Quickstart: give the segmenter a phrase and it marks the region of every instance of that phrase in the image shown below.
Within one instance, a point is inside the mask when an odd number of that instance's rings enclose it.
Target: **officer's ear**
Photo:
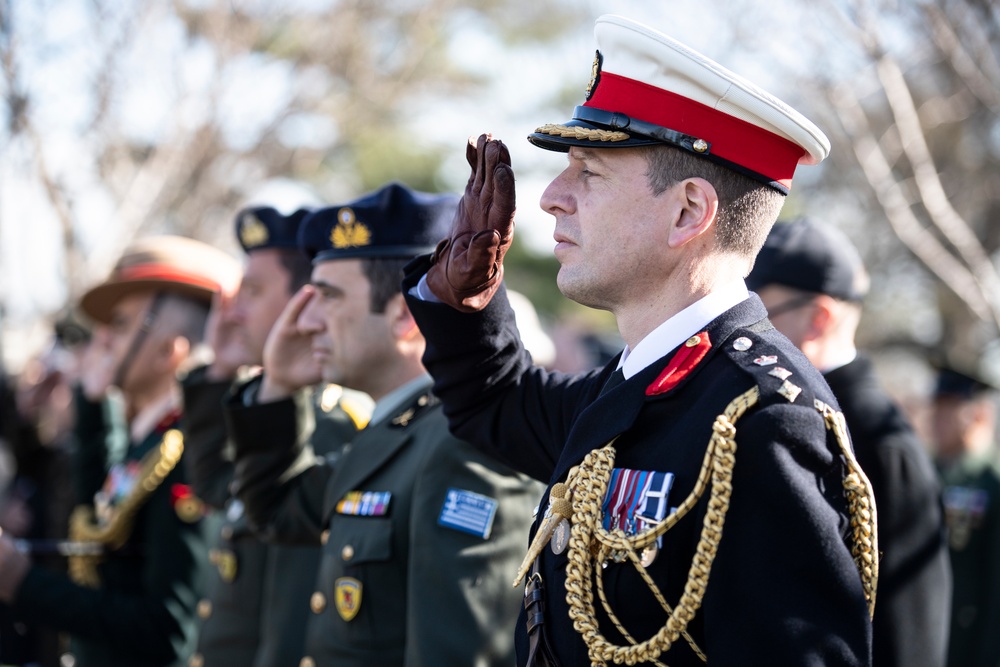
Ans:
[[[677,204],[675,218],[668,234],[668,247],[678,248],[702,236],[712,228],[718,211],[718,196],[713,184],[702,178],[687,178],[674,186]]]
[[[804,340],[806,341],[824,338],[830,329],[835,323],[836,309],[840,304],[834,299],[827,295],[820,294],[813,299],[807,312],[809,318],[807,327],[804,333]]]
[[[398,340],[404,340],[409,339],[420,333],[419,330],[402,294],[398,293],[393,296],[388,300],[384,312],[393,335]]]

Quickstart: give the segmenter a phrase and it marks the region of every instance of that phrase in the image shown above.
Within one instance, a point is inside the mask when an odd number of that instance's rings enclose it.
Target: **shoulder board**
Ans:
[[[408,426],[415,420],[419,418],[431,408],[439,404],[440,400],[428,391],[418,396],[406,405],[390,420],[390,424],[395,427],[404,428]]]
[[[795,374],[801,361],[787,359],[782,351],[761,337],[757,331],[745,328],[736,331],[719,346],[742,370],[752,377],[759,388],[761,405],[782,401],[812,407],[815,397],[807,382],[798,382]]]

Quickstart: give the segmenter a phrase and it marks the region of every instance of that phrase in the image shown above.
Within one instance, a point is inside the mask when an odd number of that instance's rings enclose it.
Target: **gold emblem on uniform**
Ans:
[[[599,50],[595,52],[595,56],[592,67],[591,77],[586,89],[586,100],[590,100],[599,82],[603,57]]]
[[[348,622],[354,619],[360,608],[362,597],[362,584],[359,580],[349,577],[340,577],[335,582],[335,605],[338,612],[342,619]]]
[[[238,570],[238,563],[236,554],[230,550],[218,549],[212,549],[209,553],[209,559],[212,564],[216,566],[221,578],[227,583],[231,583],[235,580]]]
[[[331,232],[330,239],[333,247],[339,249],[350,247],[360,247],[369,245],[371,241],[371,231],[364,223],[357,221],[355,214],[352,209],[345,207],[337,211],[338,223]]]
[[[243,218],[240,231],[240,239],[245,248],[254,248],[266,244],[269,239],[269,233],[265,224],[252,213],[248,213]]]

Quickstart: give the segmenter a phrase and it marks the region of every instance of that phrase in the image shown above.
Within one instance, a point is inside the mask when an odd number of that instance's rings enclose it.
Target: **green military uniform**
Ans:
[[[953,577],[952,620],[947,664],[951,667],[993,667],[1000,664],[1000,577],[1000,466],[995,459],[981,456],[966,456],[942,471],[946,520],[948,525],[950,553]]]
[[[221,524],[208,556],[215,567],[209,578],[207,595],[198,604],[199,623],[197,651],[189,663],[191,667],[240,665],[260,667],[297,666],[303,650],[310,595],[313,591],[320,555],[318,545],[265,544],[252,531],[240,502],[232,495],[233,463],[226,446],[227,436],[221,407],[231,383],[206,381],[203,368],[188,375],[183,384],[186,409],[187,461],[195,493],[218,511]],[[319,395],[315,411],[302,411],[298,431],[306,435],[313,430],[313,413],[316,417],[314,436],[311,440],[315,453],[328,457],[337,457],[344,444],[367,421],[367,406],[341,402],[341,388],[331,385]]]
[[[30,623],[50,625],[70,633],[77,667],[183,665],[193,649],[195,637],[195,607],[201,580],[207,568],[201,506],[191,492],[184,467],[178,464],[180,439],[176,430],[180,414],[171,414],[141,440],[129,443],[122,458],[108,460],[109,421],[102,404],[91,402],[78,393],[76,434],[80,444],[75,465],[78,492],[90,508],[96,493],[103,491],[106,497],[121,496],[121,507],[132,490],[146,483],[153,489],[139,505],[131,525],[121,528],[127,537],[121,547],[111,548],[102,559],[71,558],[70,569],[78,583],[59,573],[32,566],[12,605],[14,613]],[[141,461],[162,451],[160,472],[151,476],[141,471]],[[81,526],[81,519],[74,519],[73,526]]]
[[[320,463],[281,483],[302,459],[303,449],[297,434],[296,402],[288,400],[245,407],[239,397],[228,405],[231,432],[238,454],[238,487],[250,517],[284,540],[322,539],[323,556],[312,607],[303,665],[512,665],[514,658],[511,628],[520,608],[521,593],[510,586],[524,551],[529,522],[541,487],[449,434],[446,422],[426,376],[399,388],[375,407],[379,419],[358,435],[334,467]]]

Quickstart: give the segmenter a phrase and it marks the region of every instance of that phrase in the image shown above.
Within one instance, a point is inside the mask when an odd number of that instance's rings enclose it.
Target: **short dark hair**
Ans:
[[[384,312],[389,300],[401,292],[401,284],[403,277],[403,270],[412,258],[388,258],[368,257],[361,259],[361,267],[362,271],[369,281],[371,287],[370,296],[370,310],[374,313],[380,313]]]
[[[302,286],[310,282],[312,269],[312,263],[309,257],[303,252],[297,249],[283,248],[274,248],[277,252],[280,265],[285,269],[288,275],[288,290],[289,294],[293,294],[299,290]]]
[[[639,148],[649,167],[647,175],[650,187],[655,195],[659,195],[673,185],[687,178],[698,177],[709,181],[715,188],[719,198],[719,206],[716,223],[716,236],[721,250],[736,252],[747,258],[754,258],[762,246],[783,205],[785,197],[774,189],[733,170],[667,145],[655,145]]]

